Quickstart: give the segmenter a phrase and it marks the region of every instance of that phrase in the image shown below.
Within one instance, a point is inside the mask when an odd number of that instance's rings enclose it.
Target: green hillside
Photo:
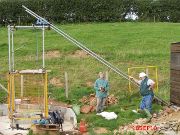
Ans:
[[[72,24],[58,25],[58,27],[68,33],[73,37],[98,54],[126,73],[127,73],[128,67],[141,66],[158,66],[159,84],[159,95],[164,99],[168,101],[169,99],[169,76],[170,54],[170,43],[179,41],[180,29],[179,24],[169,23],[86,23],[80,24]],[[110,93],[119,97],[120,101],[120,105],[119,107],[125,105],[127,101],[126,95],[130,95],[128,91],[128,82],[100,63],[90,56],[86,55],[79,51],[79,48],[73,45],[68,41],[51,30],[47,30],[45,34],[45,49],[47,53],[46,65],[46,69],[51,70],[49,74],[49,81],[53,78],[60,78],[61,83],[64,84],[64,72],[68,72],[69,82],[69,95],[70,97],[67,101],[64,96],[64,89],[63,85],[56,86],[51,84],[49,86],[49,90],[52,94],[52,96],[60,100],[72,103],[77,103],[82,96],[94,92],[92,86],[87,84],[93,84],[99,71],[109,71]],[[41,32],[36,30],[17,30],[14,35],[15,43],[15,49],[23,47],[15,52],[15,70],[28,69],[38,69],[42,67],[41,48]],[[6,78],[6,73],[8,73],[8,49],[7,28],[0,28],[0,36],[1,34],[0,43],[0,80],[5,86],[7,85]],[[112,123],[112,129],[116,128],[117,125],[130,121],[140,116],[134,116],[134,118],[129,118],[128,120],[121,121],[117,120],[114,125]],[[130,110],[129,113],[122,113],[123,117],[126,118],[131,115]],[[138,97],[133,104],[138,108],[139,97]],[[113,106],[109,109],[119,111],[116,106]],[[88,117],[87,120],[91,121],[90,119],[95,117],[93,113],[92,116]],[[108,122],[103,125],[99,125],[95,122],[94,124],[100,126],[105,126],[109,124]],[[37,54],[37,45],[38,47],[38,55]],[[39,60],[36,60],[37,55]]]

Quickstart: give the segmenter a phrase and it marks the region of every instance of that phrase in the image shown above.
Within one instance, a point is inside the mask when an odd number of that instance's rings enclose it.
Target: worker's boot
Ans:
[[[137,112],[143,114],[144,112],[145,111],[141,109],[137,109]]]
[[[144,111],[148,119],[151,119],[152,117],[151,113],[148,111],[150,110],[144,109]]]

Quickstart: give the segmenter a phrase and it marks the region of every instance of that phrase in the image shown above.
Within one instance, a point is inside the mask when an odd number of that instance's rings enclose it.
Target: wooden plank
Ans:
[[[175,87],[171,87],[171,92],[170,90],[171,93],[180,91],[180,89],[178,87],[174,86]],[[178,96],[178,95],[177,94],[177,96]]]
[[[172,95],[171,93],[170,97],[171,95],[171,98],[175,99],[179,101],[180,101],[180,97],[175,96],[177,95]],[[177,94],[179,94],[178,92]],[[174,91],[174,93],[175,93],[175,92]]]
[[[180,82],[180,79],[178,78],[171,78],[170,80],[173,82]],[[171,83],[170,82],[170,84],[171,84]]]
[[[171,66],[172,67],[169,69],[173,70],[171,69],[180,70],[180,66]]]
[[[172,81],[179,82],[180,78],[179,76],[177,77],[171,77],[170,79],[170,83]]]
[[[174,100],[170,100],[170,102],[179,106],[180,106],[179,100],[178,102],[177,100],[172,98]]]
[[[171,85],[180,85],[180,81],[176,79],[171,79],[170,84]]]
[[[180,100],[177,95],[178,94],[180,94],[180,93],[176,92],[172,92],[174,93],[169,95],[172,97],[173,96],[175,98],[179,100]],[[176,94],[175,95],[175,93],[176,93]]]
[[[180,77],[180,74],[178,73],[171,73],[170,76],[171,74],[171,78],[176,78]]]
[[[175,86],[174,87],[170,87],[171,89],[170,93],[171,92],[173,95],[173,92],[179,92],[180,90],[180,88]],[[177,94],[177,96],[178,96],[178,95]]]
[[[173,69],[180,70],[180,53],[171,53],[171,61],[170,68]]]
[[[171,89],[170,93],[173,94],[180,91],[180,89],[176,87],[171,87]],[[178,97],[180,96],[178,95],[177,95]],[[179,94],[180,94],[180,93],[179,92]]]
[[[174,74],[169,74],[172,76],[169,78],[176,79],[180,78],[180,75]]]
[[[176,43],[172,43],[171,46],[171,52],[180,52],[180,42]]]
[[[40,130],[53,131],[58,131],[59,129],[59,125],[53,124],[48,124],[44,125],[36,124],[36,128]]]
[[[171,81],[170,84],[173,85],[180,85],[180,82],[176,81]]]
[[[172,93],[174,92],[179,92],[180,90],[180,88],[175,86],[174,87],[170,87],[171,89],[170,93],[174,94]],[[178,95],[177,94],[177,96],[178,96]]]
[[[180,100],[179,96],[177,95],[180,95],[180,91],[174,91],[170,93],[170,96],[174,96],[172,97],[179,99]]]
[[[171,95],[171,101],[172,101],[177,104],[180,104],[180,100],[176,97],[173,95]]]
[[[180,70],[172,69],[171,69],[170,73],[171,71],[171,75],[180,75]]]
[[[170,73],[170,101],[173,103],[180,105],[180,42],[176,43],[172,43],[171,46],[171,59],[170,70],[171,68]]]

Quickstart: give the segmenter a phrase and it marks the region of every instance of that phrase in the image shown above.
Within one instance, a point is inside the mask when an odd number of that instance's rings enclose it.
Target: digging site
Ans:
[[[115,58],[116,64],[112,60],[111,56],[113,47],[106,47],[98,48],[99,52],[96,53],[68,34],[63,30],[49,21],[45,15],[38,15],[39,11],[35,12],[26,6],[22,5],[21,10],[25,12],[26,16],[33,17],[34,21],[33,25],[15,25],[8,22],[7,29],[8,41],[7,46],[8,52],[6,64],[9,69],[3,72],[3,77],[0,76],[2,83],[0,81],[0,87],[3,91],[1,97],[4,101],[0,105],[0,135],[24,135],[49,134],[56,135],[60,134],[65,135],[92,135],[96,134],[113,135],[124,135],[128,134],[143,135],[180,135],[180,46],[180,42],[170,44],[170,66],[168,69],[170,73],[170,77],[165,76],[164,81],[161,77],[167,69],[160,68],[162,72],[159,76],[158,66],[154,66],[142,64],[143,57],[147,55],[153,65],[152,59],[156,56],[145,53],[142,57],[143,51],[131,51],[139,57],[137,66],[132,62],[127,61],[131,58],[133,62],[132,54],[124,55],[125,60],[120,62]],[[27,45],[31,40],[25,38],[23,33],[19,34],[17,33],[22,30],[27,31],[31,38],[32,33],[36,36],[35,46],[31,47]],[[62,47],[57,48],[59,44],[66,44],[66,41],[74,45],[74,48]],[[120,64],[126,66],[126,72],[120,68]],[[104,48],[108,48],[108,54],[102,52]],[[71,12],[64,16],[75,16]],[[165,86],[169,91],[161,91]],[[119,53],[114,50],[116,56],[124,52]],[[73,27],[73,25],[67,25],[66,28]],[[166,97],[162,97],[159,95],[166,95]],[[35,60],[34,64],[29,63]],[[32,55],[36,51],[36,56]],[[171,101],[167,100],[169,96]],[[60,36],[59,40],[56,36]],[[110,89],[114,89],[113,93]],[[26,41],[21,41],[22,38]],[[53,48],[53,43],[56,46]],[[56,35],[51,39],[50,37]],[[79,37],[84,38],[88,36]]]

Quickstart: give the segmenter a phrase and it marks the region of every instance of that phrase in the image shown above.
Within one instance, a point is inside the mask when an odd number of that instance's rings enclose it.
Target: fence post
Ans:
[[[66,71],[65,73],[65,95],[67,99],[68,97],[68,76]]]
[[[106,71],[105,74],[105,78],[108,82],[109,76],[108,75],[108,71]]]
[[[105,78],[108,82],[109,76],[108,71],[106,71],[105,74]],[[109,90],[107,94],[109,95]]]

